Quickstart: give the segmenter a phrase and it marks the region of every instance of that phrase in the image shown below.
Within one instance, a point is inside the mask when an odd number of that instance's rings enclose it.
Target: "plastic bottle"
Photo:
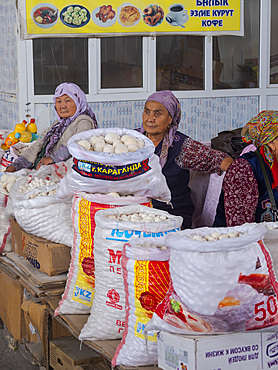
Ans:
[[[35,123],[35,119],[33,118],[31,118],[30,123],[27,125],[26,130],[29,132],[36,134],[37,132],[37,127]]]
[[[15,144],[19,141],[19,139],[15,137],[16,133],[14,131],[10,133],[5,140],[5,141],[1,146],[2,149],[5,150],[9,149],[10,147],[11,146]]]
[[[15,136],[18,140],[24,143],[28,143],[33,141],[37,139],[38,137],[39,136],[35,134],[26,130],[21,133],[16,133]]]
[[[16,133],[20,133],[26,130],[26,126],[27,122],[26,120],[23,120],[22,123],[19,123],[15,125],[15,127],[14,132]]]

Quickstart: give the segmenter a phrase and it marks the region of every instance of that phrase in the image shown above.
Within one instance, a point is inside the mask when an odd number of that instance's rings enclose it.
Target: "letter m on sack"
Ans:
[[[117,264],[120,265],[121,263],[120,261],[122,256],[122,252],[119,250],[117,250],[116,254],[115,251],[111,249],[108,249],[109,255],[109,263]]]

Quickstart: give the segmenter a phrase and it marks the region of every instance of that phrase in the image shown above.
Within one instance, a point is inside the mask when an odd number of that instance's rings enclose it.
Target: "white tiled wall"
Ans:
[[[16,41],[16,0],[1,0],[0,3],[0,74],[0,128],[11,128],[18,120],[18,110],[16,98],[17,86],[17,64]]]
[[[181,121],[179,129],[194,139],[204,142],[208,141],[219,132],[224,130],[228,130],[244,126],[248,121],[258,113],[259,101],[258,97],[231,97],[225,98],[184,99],[180,100],[182,113]],[[124,101],[120,102],[108,102],[94,103],[90,104],[98,120],[99,127],[123,127],[133,129],[141,126],[144,101]],[[52,104],[40,104],[35,106],[35,114],[39,131],[47,127],[48,122],[53,122],[55,119],[54,109]]]

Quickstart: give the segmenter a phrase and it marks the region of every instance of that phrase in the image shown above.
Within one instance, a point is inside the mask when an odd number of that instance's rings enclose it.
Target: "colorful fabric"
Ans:
[[[201,143],[190,138],[186,138],[179,154],[175,161],[178,166],[184,169],[200,171],[210,173],[216,173],[220,175],[222,172],[220,167],[222,162],[228,155],[228,154],[211,148]]]
[[[249,121],[244,127],[241,134],[243,139],[246,143],[251,143],[257,147],[262,155],[265,161],[271,169],[273,175],[274,181],[271,187],[275,188],[278,184],[278,166],[276,158],[267,144],[274,140],[274,139],[278,137],[278,111],[270,110],[266,110],[261,112],[256,116]]]
[[[267,187],[264,178],[262,170],[257,157],[254,152],[251,151],[236,159],[228,169],[223,182],[223,189],[220,197],[215,220],[214,225],[219,227],[234,226],[255,222],[257,223],[274,221],[271,207],[271,203]],[[265,162],[265,167],[268,178],[272,182],[272,173],[268,165]],[[278,205],[278,191],[276,187],[273,191],[274,199]]]
[[[54,107],[58,120],[57,124],[53,125],[46,135],[44,139],[43,145],[48,142],[46,146],[45,155],[50,156],[55,145],[59,140],[66,129],[79,115],[86,115],[91,117],[95,124],[94,129],[98,127],[96,118],[94,113],[87,103],[86,97],[84,92],[80,88],[80,87],[73,83],[62,83],[56,88],[54,97],[53,99],[54,103]],[[68,118],[61,118],[58,114],[55,106],[56,98],[66,94],[75,102],[76,107],[76,111],[74,115]]]
[[[168,149],[172,144],[174,140],[175,134],[178,128],[179,123],[181,118],[181,109],[179,100],[175,96],[171,91],[167,90],[161,90],[163,91],[156,92],[150,95],[146,101],[146,102],[151,101],[155,101],[165,106],[170,115],[172,119],[171,125],[163,140],[162,147],[159,157],[161,167],[163,168],[166,163],[168,155]],[[145,132],[143,125],[143,123],[139,131],[144,134]]]

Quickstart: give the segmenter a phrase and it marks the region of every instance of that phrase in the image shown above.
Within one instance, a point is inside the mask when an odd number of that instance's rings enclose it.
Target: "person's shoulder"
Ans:
[[[183,142],[187,139],[191,139],[188,136],[179,131],[176,131],[173,142],[173,144],[183,144]]]
[[[82,114],[80,115],[79,116],[75,118],[74,122],[78,122],[83,121],[93,122],[93,120],[90,116]]]

